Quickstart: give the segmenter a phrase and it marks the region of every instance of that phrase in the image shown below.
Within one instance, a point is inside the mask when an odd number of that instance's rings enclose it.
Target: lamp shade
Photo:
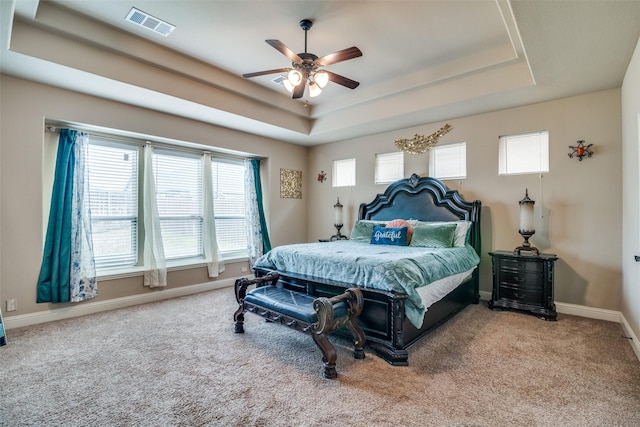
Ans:
[[[340,202],[338,197],[337,202],[334,206],[334,225],[343,225],[343,206]]]
[[[298,86],[301,83],[302,79],[302,74],[298,71],[294,69],[292,69],[288,74],[288,78],[289,82],[294,86]]]
[[[531,200],[528,196],[528,190],[526,190],[525,197],[519,201],[520,209],[520,232],[535,232],[534,223],[534,207],[535,201]]]
[[[322,93],[322,89],[314,82],[311,82],[309,85],[309,93],[310,97],[315,97],[321,94]]]
[[[319,71],[314,74],[314,80],[319,87],[323,88],[327,85],[329,80],[329,76],[327,72],[325,71]]]
[[[288,79],[285,79],[283,82],[283,84],[286,89],[289,93],[292,93],[294,91],[295,87],[296,86],[292,85]]]

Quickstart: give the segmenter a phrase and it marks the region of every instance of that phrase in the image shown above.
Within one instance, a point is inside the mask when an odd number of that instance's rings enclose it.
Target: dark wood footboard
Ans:
[[[408,349],[422,337],[472,303],[478,303],[478,280],[477,273],[441,300],[431,306],[426,313],[423,325],[419,330],[405,316],[406,294],[365,288],[360,288],[364,298],[364,303],[362,312],[358,318],[358,323],[365,333],[368,346],[389,363],[396,366],[408,366]],[[314,297],[332,297],[343,293],[351,285],[335,281],[320,279],[292,273],[280,273],[280,283],[287,289],[308,294]],[[273,270],[261,268],[255,268],[255,275],[260,278]],[[347,335],[344,330],[339,333]]]

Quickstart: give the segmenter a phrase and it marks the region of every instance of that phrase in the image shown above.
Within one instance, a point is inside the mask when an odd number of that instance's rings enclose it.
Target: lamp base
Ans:
[[[331,241],[340,240],[348,240],[348,237],[341,234],[340,231],[343,226],[343,224],[334,224],[337,230],[337,233],[330,238]]]
[[[521,255],[521,252],[524,251],[532,252],[535,256],[539,255],[539,251],[536,247],[530,246],[520,246],[514,249],[514,254]]]
[[[523,236],[524,240],[523,244],[514,249],[514,254],[521,255],[521,252],[523,251],[532,252],[535,256],[539,255],[539,251],[536,247],[532,246],[529,242],[529,238],[536,232],[529,232],[519,231],[519,233]]]

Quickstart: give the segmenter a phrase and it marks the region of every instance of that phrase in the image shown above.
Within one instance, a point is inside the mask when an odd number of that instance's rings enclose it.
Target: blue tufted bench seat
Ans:
[[[361,290],[354,288],[347,289],[343,294],[331,298],[319,297],[315,298],[306,294],[285,289],[278,284],[279,277],[278,273],[271,273],[263,277],[251,280],[246,278],[235,280],[235,292],[239,307],[234,314],[235,328],[235,333],[244,333],[244,315],[246,311],[254,313],[272,322],[277,322],[312,336],[313,340],[323,353],[323,377],[332,379],[337,377],[336,365],[337,355],[334,347],[326,336],[339,328],[347,327],[353,336],[354,342],[353,358],[360,359],[365,358],[364,349],[365,335],[361,328],[357,325],[356,320],[362,310],[363,300]],[[247,293],[247,287],[256,284],[256,288]]]

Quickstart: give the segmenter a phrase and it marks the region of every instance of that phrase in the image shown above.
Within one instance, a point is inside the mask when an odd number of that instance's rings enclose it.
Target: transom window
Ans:
[[[375,184],[388,184],[403,178],[404,176],[404,153],[400,151],[401,152],[381,153],[375,155]]]
[[[334,160],[333,165],[333,169],[332,186],[334,187],[355,186],[356,182],[356,158],[350,158],[348,159]]]
[[[462,179],[466,178],[466,141],[457,143],[442,145],[436,145],[430,150],[429,161],[429,176],[443,180],[450,179]]]
[[[533,132],[513,135],[500,136],[499,141],[499,175],[525,174],[549,172],[549,136],[548,131]]]

